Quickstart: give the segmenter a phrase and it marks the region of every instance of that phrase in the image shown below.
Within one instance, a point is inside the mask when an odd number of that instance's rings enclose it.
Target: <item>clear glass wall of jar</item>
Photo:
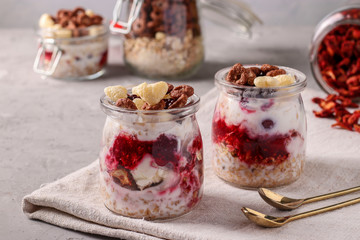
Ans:
[[[236,86],[224,80],[230,68],[220,70],[215,76],[215,82],[220,92],[214,114],[212,126],[213,168],[219,177],[240,187],[248,188],[269,187],[275,187],[288,184],[298,179],[303,169],[305,157],[306,139],[306,120],[304,108],[300,92],[306,87],[306,78],[304,74],[296,70],[285,67],[279,67],[296,78],[296,83],[290,86],[269,88],[260,88],[249,86]],[[247,65],[246,67],[252,67],[256,65]]]
[[[320,87],[328,93],[333,94],[337,93],[351,98],[360,97],[360,61],[358,61],[360,54],[360,43],[359,39],[360,31],[360,4],[345,6],[330,13],[321,20],[317,26],[313,35],[310,47],[310,55],[309,53],[311,67],[314,77]]]
[[[131,9],[136,4],[138,4],[139,11],[133,15],[133,20],[128,23],[131,27],[126,30],[114,27],[109,27],[114,31],[126,33],[124,41],[124,61],[136,74],[151,78],[161,79],[184,78],[194,74],[204,60],[204,49],[200,26],[196,0],[184,0],[180,1],[164,0],[146,0],[142,1],[134,0],[130,0],[129,8],[129,12],[132,13]],[[121,11],[118,4],[114,10],[115,15]]]
[[[86,28],[70,30],[71,29],[41,29],[37,31],[39,38],[39,49],[34,64],[34,71],[44,76],[60,79],[73,80],[77,80],[94,79],[104,74],[107,62],[108,48],[108,39],[109,35],[108,26],[104,25],[95,25]]]
[[[188,105],[182,108],[178,108],[162,110],[149,110],[145,111],[124,109],[112,105],[106,97],[101,97],[101,108],[107,115],[103,133],[100,155],[100,179],[101,191],[106,207],[114,212],[125,216],[150,220],[171,218],[185,214],[194,208],[201,199],[203,190],[203,150],[201,136],[195,114],[199,107],[199,97],[193,95],[189,100]]]

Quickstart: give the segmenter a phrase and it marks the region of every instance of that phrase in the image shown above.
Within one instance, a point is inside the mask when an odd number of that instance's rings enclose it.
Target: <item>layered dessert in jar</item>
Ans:
[[[46,76],[50,76],[54,78],[65,79],[91,79],[101,76],[104,72],[104,68],[107,63],[108,45],[108,32],[107,28],[103,23],[103,18],[95,13],[91,10],[79,7],[72,10],[60,9],[54,17],[46,13],[41,16],[39,20],[39,27],[38,34],[40,38],[40,43],[37,57],[34,64],[34,71]]]
[[[216,85],[221,90],[214,114],[212,126],[213,167],[217,175],[221,178],[238,186],[247,188],[274,187],[288,184],[299,178],[304,166],[306,141],[306,122],[303,104],[300,93],[306,85],[305,75],[298,71],[293,69],[265,64],[261,66],[253,65],[244,66],[239,63],[230,68],[220,70],[216,75]]]
[[[188,76],[194,73],[202,63],[204,56],[204,50],[199,21],[196,0],[183,1],[157,0],[144,0],[138,16],[132,25],[130,32],[125,35],[124,46],[124,60],[131,69],[138,74],[153,78],[160,78],[164,79],[184,77]]]
[[[106,207],[116,213],[129,217],[149,219],[150,220],[171,218],[185,214],[195,207],[202,197],[203,186],[203,150],[201,137],[195,114],[198,109],[199,99],[194,93],[193,88],[187,85],[174,86],[165,82],[160,82],[149,84],[145,82],[131,89],[120,86],[112,86],[105,88],[105,95],[101,99],[101,106],[107,117],[104,128],[100,154],[100,179],[101,191]]]

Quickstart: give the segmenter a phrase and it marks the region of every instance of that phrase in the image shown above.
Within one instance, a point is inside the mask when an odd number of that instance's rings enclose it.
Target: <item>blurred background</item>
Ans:
[[[314,26],[328,13],[346,4],[356,3],[360,3],[360,0],[299,0],[295,1],[285,0],[273,0],[269,1],[263,0],[241,0],[248,4],[251,8],[263,21],[266,25],[279,26],[277,25],[286,26],[291,25]],[[76,6],[84,6],[94,10],[109,19],[111,16],[114,5],[116,1],[112,0],[101,1],[95,0],[46,0],[0,0],[0,28],[15,28],[34,27],[38,19],[42,13],[47,12],[54,15],[59,8],[72,8]]]

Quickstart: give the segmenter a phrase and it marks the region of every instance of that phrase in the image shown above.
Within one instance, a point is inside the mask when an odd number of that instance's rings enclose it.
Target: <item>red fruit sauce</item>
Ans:
[[[300,136],[299,133],[293,130],[286,134],[259,135],[254,137],[250,135],[248,130],[240,125],[237,126],[233,125],[228,126],[223,119],[220,118],[213,121],[212,128],[212,138],[213,142],[218,144],[223,143],[229,150],[233,157],[238,157],[241,161],[246,163],[249,165],[255,164],[272,165],[277,165],[283,162],[289,157],[289,153],[286,149],[287,144],[294,138]]]
[[[106,157],[106,163],[108,170],[112,170],[117,169],[119,165],[127,169],[132,170],[136,168],[143,158],[145,154],[150,154],[154,159],[156,164],[160,166],[164,166],[170,163],[174,168],[178,168],[178,163],[181,157],[178,150],[178,139],[173,135],[169,135],[161,134],[155,141],[141,141],[135,135],[131,135],[121,132],[116,138]],[[192,159],[188,159],[188,165],[194,165],[192,156],[196,156],[196,151],[202,147],[201,137],[199,136],[200,141],[196,137],[188,150]]]

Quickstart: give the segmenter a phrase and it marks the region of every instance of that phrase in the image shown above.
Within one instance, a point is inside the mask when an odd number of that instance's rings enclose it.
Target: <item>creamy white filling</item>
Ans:
[[[131,172],[135,181],[136,181],[137,185],[139,188],[141,190],[152,185],[160,182],[164,180],[169,173],[167,172],[170,172],[164,169],[166,168],[161,168],[156,164],[154,160],[151,156],[150,154],[145,154],[139,165],[133,170]]]

